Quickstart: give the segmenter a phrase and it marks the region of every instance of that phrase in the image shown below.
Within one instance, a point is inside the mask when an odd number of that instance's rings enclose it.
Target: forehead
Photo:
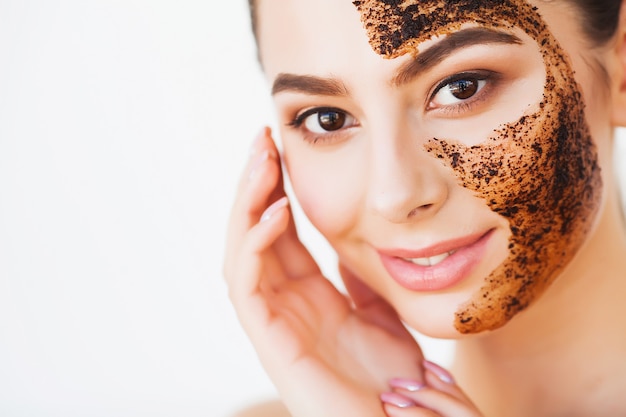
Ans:
[[[376,55],[369,46],[367,37],[360,19],[360,14],[350,0],[280,0],[260,0],[257,8],[258,32],[260,53],[266,73],[272,73],[276,67],[281,71],[299,73],[323,73],[328,62],[340,64],[346,60]],[[300,63],[307,63],[305,68],[299,68]]]
[[[519,4],[529,6],[526,2],[515,0],[468,0],[456,2],[443,1],[389,0],[358,1],[344,0],[284,0],[280,1],[260,0],[257,9],[259,44],[262,59],[267,76],[271,78],[279,72],[325,74],[329,72],[328,63],[344,68],[372,68],[376,65],[382,69],[396,67],[411,57],[380,61],[381,54],[387,58],[396,58],[407,53],[400,46],[410,49],[413,53],[427,45],[430,38],[452,32],[467,23],[494,27],[494,22],[503,22],[500,27],[520,26],[524,20],[519,17]]]
[[[493,28],[509,28],[513,26],[521,26],[533,39],[538,39],[540,33],[545,30],[544,24],[537,14],[537,9],[523,0],[467,0],[459,1],[425,0],[355,0],[353,3],[359,11],[373,48],[380,54],[387,57],[394,57],[417,50],[419,43],[435,34],[446,34],[459,29],[462,25],[470,23]]]

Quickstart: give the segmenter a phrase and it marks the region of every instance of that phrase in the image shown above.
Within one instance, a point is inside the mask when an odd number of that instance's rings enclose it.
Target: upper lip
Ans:
[[[378,249],[379,253],[386,256],[392,257],[409,259],[424,258],[428,258],[439,255],[456,251],[464,247],[469,246],[478,241],[492,230],[490,230],[448,240],[438,242],[432,245],[415,250],[398,248],[382,249]]]

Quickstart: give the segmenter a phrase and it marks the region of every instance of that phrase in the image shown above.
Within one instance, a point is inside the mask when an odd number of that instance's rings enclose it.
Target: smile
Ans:
[[[380,258],[384,267],[392,278],[404,288],[414,291],[437,291],[449,288],[459,283],[469,276],[474,269],[483,259],[489,240],[493,236],[495,228],[488,231],[438,243],[416,251],[400,249],[378,250]]]
[[[424,266],[433,266],[437,265],[446,259],[450,256],[456,252],[454,250],[449,252],[443,253],[439,255],[431,256],[433,257],[413,258],[403,258],[405,261],[413,263],[417,265]]]

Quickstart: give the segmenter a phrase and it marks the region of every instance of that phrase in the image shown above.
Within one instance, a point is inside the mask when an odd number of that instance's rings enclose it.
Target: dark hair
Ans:
[[[594,45],[601,45],[610,40],[617,30],[622,0],[564,0],[573,4],[581,13],[582,26],[585,33]],[[248,0],[249,5],[252,28],[255,37],[258,41],[256,10],[256,0]]]
[[[256,0],[248,0],[250,14],[251,26],[254,37],[256,42],[258,43],[257,23],[256,10]]]
[[[583,30],[589,39],[596,45],[602,45],[611,39],[617,30],[619,19],[622,0],[567,0],[574,4],[582,13],[581,18]]]

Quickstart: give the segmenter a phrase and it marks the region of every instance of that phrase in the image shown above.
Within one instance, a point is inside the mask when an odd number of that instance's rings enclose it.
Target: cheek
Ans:
[[[517,123],[506,125],[480,146],[466,147],[458,141],[432,141],[427,144],[427,150],[446,162],[455,172],[461,184],[485,200],[492,210],[508,220],[511,233],[509,258],[491,274],[477,294],[457,312],[456,327],[462,333],[475,333],[500,327],[542,294],[574,256],[587,237],[593,225],[602,195],[602,184],[597,152],[586,121],[584,107],[578,87],[571,72],[564,71],[548,77],[543,101],[538,112],[521,118]]]
[[[426,150],[453,170],[459,179],[459,183],[483,199],[491,209],[508,221],[511,234],[508,257],[486,280],[483,286],[456,314],[455,326],[460,333],[475,333],[500,327],[539,296],[571,260],[587,237],[595,220],[602,193],[602,186],[597,151],[586,120],[581,90],[575,80],[568,55],[560,46],[535,8],[524,0],[460,2],[427,1],[417,2],[393,2],[383,7],[377,0],[355,1],[367,29],[371,45],[378,54],[393,57],[416,52],[414,47],[434,33],[457,29],[463,22],[489,22],[495,28],[518,26],[537,42],[547,72],[543,98],[538,112],[522,117],[517,123],[507,124],[490,134],[487,140],[479,144],[460,136],[467,131],[459,129],[448,136],[439,136],[426,144]]]
[[[285,162],[294,193],[309,221],[331,242],[351,230],[357,222],[362,205],[362,198],[364,187],[363,181],[364,175],[358,170],[363,170],[363,164],[357,164],[355,158],[345,158],[338,154],[318,152],[310,148],[299,148],[291,150],[286,147],[285,154]]]

